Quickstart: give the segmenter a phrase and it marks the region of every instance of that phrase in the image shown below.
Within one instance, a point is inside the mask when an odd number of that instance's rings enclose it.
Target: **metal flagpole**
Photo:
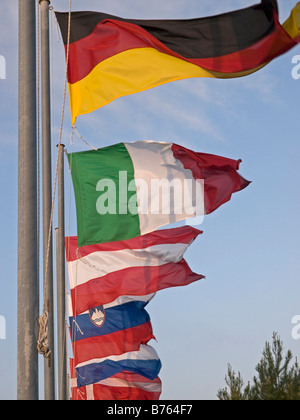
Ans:
[[[59,143],[58,148],[58,229],[56,230],[57,246],[57,323],[58,345],[58,373],[59,395],[59,400],[67,400],[67,373],[66,340],[66,298],[65,275],[65,218],[64,195],[64,145]]]
[[[53,250],[52,229],[50,229],[50,224],[52,201],[52,179],[51,156],[51,110],[50,87],[50,68],[49,25],[49,12],[50,0],[39,0],[41,16],[41,79],[42,133],[42,187],[43,209],[43,250],[44,272],[45,289],[44,290],[45,295],[44,299],[47,304],[48,318],[48,342],[51,352],[50,359],[45,359],[44,364],[44,388],[45,400],[55,400],[55,378],[54,369],[55,365],[54,348],[54,315],[53,292]]]
[[[38,359],[37,346],[39,306],[38,261],[37,214],[37,132],[36,109],[36,3],[32,0],[19,0],[19,113],[18,176],[18,318],[17,393],[18,400],[38,400]]]

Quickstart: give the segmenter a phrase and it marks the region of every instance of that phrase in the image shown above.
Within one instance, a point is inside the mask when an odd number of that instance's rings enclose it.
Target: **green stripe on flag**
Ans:
[[[124,240],[141,235],[139,219],[139,215],[132,211],[132,204],[137,210],[137,199],[134,178],[134,169],[132,161],[124,144],[119,144],[96,150],[69,154],[68,158],[72,176],[76,203],[78,246]],[[128,202],[131,206],[131,211],[128,210]]]

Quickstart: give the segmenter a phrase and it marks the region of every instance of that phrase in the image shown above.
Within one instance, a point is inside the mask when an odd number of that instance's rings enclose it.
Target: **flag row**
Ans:
[[[202,232],[189,226],[158,231],[126,241],[85,246],[78,249],[77,237],[66,237],[66,251],[71,292],[69,300],[69,322],[73,354],[72,371],[73,377],[72,394],[75,399],[128,399],[131,395],[132,399],[157,399],[161,392],[161,382],[158,376],[161,368],[161,362],[155,350],[147,343],[154,338],[150,317],[145,308],[157,291],[171,287],[187,285],[203,278],[203,276],[192,272],[183,257],[187,249]]]
[[[66,238],[66,252],[70,283],[69,320],[73,354],[71,362],[72,399],[159,399],[163,387],[159,378],[161,362],[154,348],[148,344],[154,337],[150,317],[145,308],[157,292],[163,289],[188,285],[205,277],[193,272],[184,258],[185,252],[202,232],[189,226],[159,230],[164,226],[195,217],[202,218],[229,201],[234,193],[241,191],[251,183],[238,173],[241,161],[204,153],[195,152],[177,144],[150,140],[130,143],[121,143],[96,150],[68,154],[75,195],[77,219],[77,236]],[[300,43],[300,2],[296,5],[287,21],[280,24],[277,0],[262,0],[260,4],[212,17],[187,20],[147,20],[125,19],[103,13],[88,12],[56,13],[66,49],[72,124],[79,115],[89,113],[119,97],[142,91],[164,83],[186,78],[205,77],[228,79],[249,75]]]
[[[191,226],[161,229],[169,221],[177,221],[200,214],[209,214],[231,199],[232,194],[245,188],[250,184],[238,172],[240,161],[193,151],[174,144],[148,141],[115,145],[99,150],[69,154],[69,159],[75,192],[78,228],[78,237],[67,237],[65,242],[70,284],[70,328],[78,394],[99,399],[99,391],[117,375],[122,375],[126,372],[145,378],[147,386],[158,388],[161,363],[155,350],[148,344],[154,337],[150,318],[145,307],[158,291],[169,288],[188,285],[205,277],[193,272],[184,258],[187,249],[203,232]],[[170,189],[158,189],[152,197],[153,191],[147,189],[148,196],[140,189],[131,196],[124,194],[124,185],[119,178],[120,172],[126,174],[127,181],[130,164],[135,169],[131,172],[150,182],[169,174],[173,195],[166,200],[167,192],[171,193]],[[104,180],[106,186],[104,203],[119,201],[113,206],[113,213],[97,211],[100,189],[96,187]],[[148,203],[142,215],[145,219],[135,229],[136,217],[140,218],[140,211],[133,215],[126,213],[130,206],[130,200],[140,204],[143,200]],[[163,207],[163,211],[148,212],[152,199],[172,205],[168,207]],[[194,210],[189,214],[176,212],[181,199]],[[191,188],[178,194],[180,187],[185,185],[191,180]],[[158,397],[157,393],[144,394],[145,398]],[[124,386],[125,393],[128,398],[128,389]],[[134,187],[138,180],[134,177]],[[175,178],[181,182],[174,183]],[[115,186],[110,192],[111,185]],[[126,160],[131,162],[123,164]]]

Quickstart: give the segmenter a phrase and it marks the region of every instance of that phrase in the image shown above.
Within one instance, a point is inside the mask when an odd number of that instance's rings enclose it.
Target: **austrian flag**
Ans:
[[[197,236],[203,232],[188,226],[158,231],[130,240],[90,246],[78,247],[76,237],[66,238],[66,251],[68,266],[73,312],[74,316],[80,315],[86,311],[112,302],[122,296],[145,296],[167,288],[187,285],[203,278],[203,276],[192,272],[183,257],[185,252]]]

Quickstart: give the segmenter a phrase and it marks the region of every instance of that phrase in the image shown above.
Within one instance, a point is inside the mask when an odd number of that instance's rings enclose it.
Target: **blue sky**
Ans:
[[[292,338],[292,317],[300,314],[299,259],[300,210],[299,175],[298,171],[300,155],[299,101],[300,81],[292,78],[292,58],[300,53],[299,46],[248,78],[229,80],[194,79],[176,82],[134,95],[118,99],[106,107],[78,119],[76,126],[81,135],[96,148],[123,141],[150,140],[171,141],[195,150],[243,160],[239,173],[253,182],[247,189],[235,195],[230,202],[205,218],[200,228],[205,232],[188,250],[187,260],[194,271],[205,275],[206,279],[185,288],[172,289],[159,292],[148,307],[157,341],[153,343],[162,361],[163,399],[215,399],[218,389],[225,385],[224,378],[229,362],[248,381],[253,377],[265,340],[271,340],[273,331],[278,331],[286,347],[299,357],[299,341]],[[17,204],[18,116],[17,77],[18,31],[17,0],[11,0],[0,4],[0,54],[6,58],[7,78],[0,81],[0,122],[1,126],[0,183],[1,202],[0,211],[0,316],[6,319],[6,340],[0,339],[0,399],[16,399],[17,311]],[[190,18],[210,15],[252,5],[254,1],[242,0],[210,1],[182,0],[101,0],[85,0],[84,10],[96,10],[133,18]],[[55,163],[64,81],[64,54],[62,42],[57,39],[56,25],[52,15],[52,69],[53,167]],[[66,218],[67,234],[76,235],[75,207],[69,175],[66,170]],[[87,149],[76,136],[70,144],[71,127],[67,101],[63,135],[63,141],[69,152]],[[279,0],[280,20],[285,21],[295,4],[295,0]],[[68,8],[68,0],[53,0],[52,7],[63,12]],[[72,0],[73,10],[82,10],[81,0]],[[58,222],[55,213],[54,226]]]

